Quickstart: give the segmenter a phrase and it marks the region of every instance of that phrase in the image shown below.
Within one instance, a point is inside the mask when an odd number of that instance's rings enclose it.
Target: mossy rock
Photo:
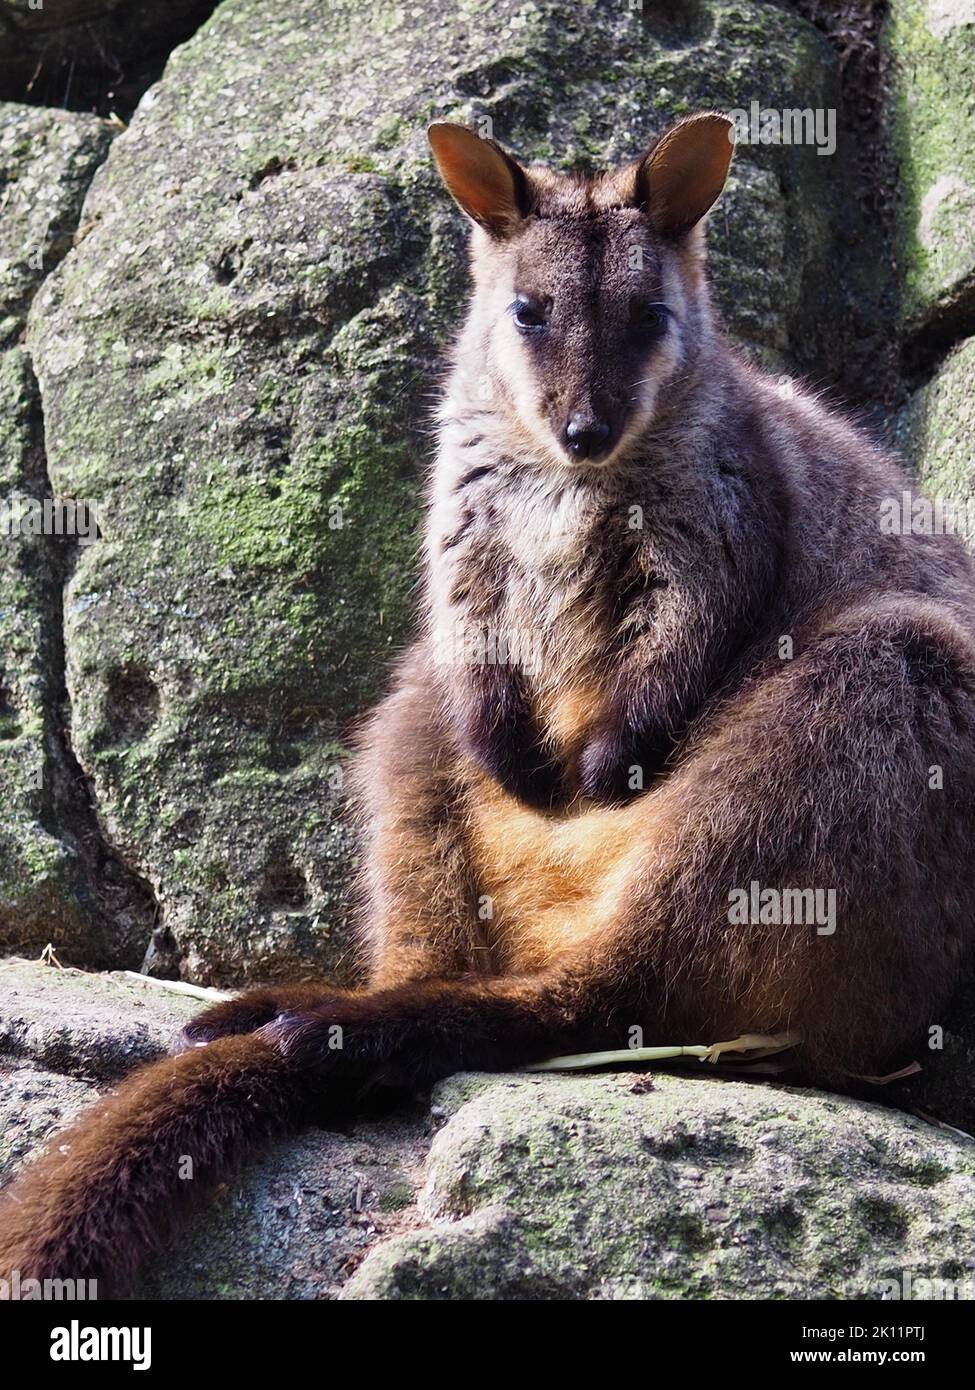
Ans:
[[[901,233],[904,320],[908,331],[916,330],[944,315],[975,307],[975,81],[975,11],[968,0],[892,0],[885,40],[894,61],[893,131],[902,188]]]
[[[917,1291],[925,1280],[973,1281],[975,1264],[968,1233],[975,1215],[975,1145],[905,1115],[862,1102],[793,1088],[657,1074],[651,1078],[622,1073],[608,1076],[456,1076],[438,1087],[433,1106],[443,1125],[430,1150],[418,1211],[426,1224],[384,1243],[371,1252],[342,1293],[342,1298],[447,1300],[884,1299],[908,1272]]]
[[[61,586],[69,552],[66,539],[21,533],[14,523],[23,503],[46,496],[40,405],[29,357],[20,346],[0,351],[0,728],[0,950],[37,954],[53,942],[69,957],[100,965],[138,966],[151,929],[151,906],[98,834],[64,726]]]
[[[880,1299],[912,1280],[912,1297],[939,1296],[920,1281],[948,1281],[941,1294],[975,1278],[970,1236],[975,1210],[975,1142],[908,1115],[857,1100],[763,1081],[716,1079],[696,1060],[668,1072],[622,1071],[599,1075],[459,1074],[437,1086],[430,1102],[349,1117],[339,1133],[310,1128],[262,1148],[148,1263],[137,1295],[165,1299],[565,1299]],[[158,1057],[202,1002],[157,982],[0,960],[0,1177],[5,1177],[135,1063]]]
[[[115,131],[109,123],[89,115],[48,110],[11,103],[0,103],[0,188],[3,194],[3,215],[0,221],[0,345],[11,345],[19,334],[33,295],[44,278],[70,249],[87,189],[96,168],[105,157]]]
[[[975,337],[960,343],[941,363],[928,383],[915,391],[897,418],[894,428],[895,439],[903,454],[911,463],[927,495],[932,499],[941,499],[953,514],[959,528],[971,545],[975,545],[975,396],[971,388],[975,370]]]

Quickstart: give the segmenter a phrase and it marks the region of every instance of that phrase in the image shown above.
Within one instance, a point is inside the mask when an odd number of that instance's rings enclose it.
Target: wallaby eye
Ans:
[[[527,295],[519,294],[507,310],[511,314],[518,329],[524,332],[531,332],[545,327],[548,317],[548,307],[546,303]]]
[[[661,303],[652,303],[635,306],[631,320],[631,328],[642,337],[655,338],[660,336],[665,332],[672,313],[667,306]]]

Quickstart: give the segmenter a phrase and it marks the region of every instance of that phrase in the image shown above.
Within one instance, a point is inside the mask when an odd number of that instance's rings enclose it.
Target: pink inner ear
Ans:
[[[451,194],[465,212],[477,221],[497,231],[510,227],[518,218],[518,211],[514,178],[505,156],[492,142],[482,139],[464,127],[442,124],[431,126],[428,135],[443,181]]]
[[[665,133],[644,162],[641,180],[644,190],[644,200],[648,210],[662,234],[675,236],[685,234],[703,217],[720,194],[725,182],[733,151],[733,143],[729,137],[731,122],[723,115],[707,113],[680,123]]]

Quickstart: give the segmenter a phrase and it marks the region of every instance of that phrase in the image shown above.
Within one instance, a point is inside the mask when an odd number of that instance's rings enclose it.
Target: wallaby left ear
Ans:
[[[438,122],[429,126],[427,134],[442,178],[448,190],[464,212],[496,237],[503,237],[511,233],[529,210],[531,200],[527,174],[494,140],[481,137],[467,127],[454,123]]]
[[[734,149],[733,124],[729,117],[717,112],[706,112],[683,119],[667,130],[640,161],[636,170],[635,202],[646,210],[658,233],[669,238],[679,238],[691,230],[709,210],[723,189]]]

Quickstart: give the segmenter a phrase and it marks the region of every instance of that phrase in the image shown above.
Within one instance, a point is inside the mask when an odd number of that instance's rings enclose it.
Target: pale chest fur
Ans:
[[[600,594],[600,551],[604,504],[597,492],[570,474],[525,474],[509,461],[491,461],[484,448],[451,452],[449,438],[442,450],[432,502],[428,549],[431,577],[430,608],[432,624],[448,650],[458,650],[458,632],[488,630],[490,658],[517,664],[538,721],[563,754],[573,754],[601,712],[608,641],[603,598]]]

